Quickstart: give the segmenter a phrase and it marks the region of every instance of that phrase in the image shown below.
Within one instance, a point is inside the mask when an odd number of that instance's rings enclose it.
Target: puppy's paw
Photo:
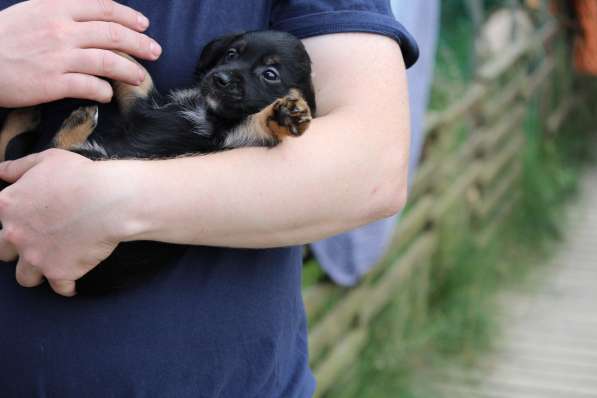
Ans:
[[[96,128],[98,121],[99,111],[97,106],[88,106],[86,107],[81,107],[73,111],[63,123],[60,130],[54,138],[54,146],[57,148],[69,150],[84,143],[94,130]]]
[[[88,106],[86,107],[81,107],[73,111],[68,118],[64,121],[63,127],[71,128],[84,126],[86,128],[93,130],[97,126],[99,114],[98,106]]]
[[[312,118],[309,106],[298,90],[292,90],[288,95],[275,101],[272,107],[272,113],[269,118],[267,125],[278,138],[282,139],[286,136],[300,136],[306,131],[310,124]]]

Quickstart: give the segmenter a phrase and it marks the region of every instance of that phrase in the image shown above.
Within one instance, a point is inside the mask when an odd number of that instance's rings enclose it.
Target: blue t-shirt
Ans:
[[[301,249],[296,247],[262,250],[241,250],[192,246],[180,260],[143,285],[96,298],[63,298],[51,292],[47,285],[31,289],[19,288],[14,279],[14,265],[0,264],[0,397],[140,397],[303,398],[313,396],[315,381],[308,367],[306,319],[301,296]],[[162,44],[164,52],[160,60],[147,66],[158,88],[163,91],[192,84],[194,68],[202,47],[214,37],[233,32],[268,29],[286,30],[301,38],[336,32],[357,31],[377,33],[393,37],[401,44],[408,66],[417,59],[416,45],[400,24],[393,20],[388,2],[381,0],[169,0],[133,0],[124,2],[147,15],[152,23],[148,33]],[[61,101],[42,106],[42,133],[33,148],[42,150],[63,119],[78,105],[78,101]],[[0,10],[18,1],[0,0]]]

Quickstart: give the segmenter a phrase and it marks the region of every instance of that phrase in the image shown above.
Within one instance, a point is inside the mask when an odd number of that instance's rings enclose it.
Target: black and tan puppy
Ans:
[[[114,82],[115,96],[121,112],[115,131],[103,132],[99,131],[92,135],[98,121],[98,109],[94,106],[76,109],[63,124],[53,141],[54,147],[70,150],[95,160],[108,159],[131,159],[166,158],[184,155],[201,154],[246,146],[273,146],[290,136],[299,136],[307,129],[315,109],[315,98],[312,85],[310,60],[301,42],[289,34],[271,31],[231,35],[217,39],[206,46],[200,57],[196,72],[196,86],[186,89],[173,91],[164,96],[156,91],[148,74],[141,87]],[[77,292],[82,293],[96,293],[123,286],[150,274],[176,258],[184,250],[183,246],[153,242],[138,241],[120,244],[111,256],[77,282]],[[19,110],[9,114],[0,134],[0,154],[3,158],[9,140],[35,128],[36,122],[35,111]]]

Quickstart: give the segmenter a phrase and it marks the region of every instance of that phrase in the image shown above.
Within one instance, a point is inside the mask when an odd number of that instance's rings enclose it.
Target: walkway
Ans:
[[[581,187],[580,204],[574,210],[563,247],[558,251],[552,265],[541,270],[541,280],[532,291],[508,293],[503,304],[505,334],[482,371],[462,373],[454,372],[441,388],[445,398],[597,398],[597,168],[585,174]]]

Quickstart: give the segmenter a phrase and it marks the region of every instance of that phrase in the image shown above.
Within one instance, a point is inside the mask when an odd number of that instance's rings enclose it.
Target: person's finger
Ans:
[[[11,243],[7,241],[4,230],[0,230],[0,261],[8,262],[9,261],[13,261],[17,258],[18,254],[17,250],[15,248]]]
[[[43,283],[44,279],[43,274],[36,268],[29,263],[22,257],[18,261],[16,268],[15,276],[17,281],[21,286],[26,287],[34,287],[39,285]]]
[[[97,77],[80,73],[67,73],[47,84],[55,86],[49,88],[47,92],[54,92],[58,98],[73,98],[93,100],[102,103],[109,103],[113,95],[113,90],[110,84],[106,81]]]
[[[40,158],[39,154],[32,154],[16,160],[11,161],[7,161],[0,163],[0,179],[7,182],[12,183],[16,182],[20,177],[33,167],[40,162]]]
[[[49,279],[48,281],[52,289],[58,294],[67,297],[72,297],[76,295],[75,285],[75,281],[61,280],[57,280]]]
[[[73,51],[67,60],[69,72],[73,72],[99,76],[115,80],[134,85],[140,85],[145,78],[145,72],[135,63],[109,50],[88,49]]]
[[[80,22],[93,21],[99,21],[114,22],[138,31],[145,31],[149,25],[149,20],[141,13],[129,7],[110,0],[71,0],[70,8],[73,19]]]
[[[161,54],[161,47],[157,42],[146,35],[135,31],[116,23],[92,21],[78,24],[76,33],[73,37],[75,45],[80,48],[96,48],[114,50],[118,50],[141,59],[156,60]]]

